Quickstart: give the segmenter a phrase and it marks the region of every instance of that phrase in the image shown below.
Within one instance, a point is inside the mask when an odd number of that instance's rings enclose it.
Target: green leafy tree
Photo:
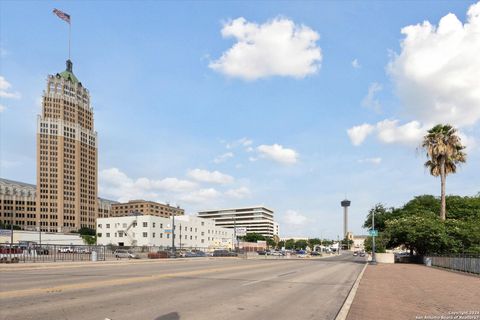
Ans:
[[[315,245],[319,245],[321,244],[321,240],[318,238],[311,238],[313,239],[308,239],[308,245],[313,251],[313,249]]]
[[[371,209],[370,209],[366,219],[363,226],[364,228],[371,229],[372,227],[372,216],[374,213],[375,225],[375,229],[380,231],[380,232],[385,230],[385,221],[392,217],[393,213],[393,208],[387,209],[383,204],[379,203],[378,203]]]
[[[254,242],[261,241],[265,241],[266,239],[263,235],[256,233],[247,233],[247,235],[243,237],[243,240],[247,242]]]
[[[96,231],[94,229],[86,227],[82,227],[76,232],[72,232],[75,233],[79,233],[81,235],[85,235],[94,236],[96,235]]]
[[[425,167],[427,167],[432,175],[436,177],[440,176],[441,180],[441,197],[440,218],[445,221],[446,218],[446,176],[451,173],[455,173],[458,164],[466,162],[466,155],[464,151],[465,147],[461,144],[461,140],[457,133],[456,129],[449,125],[438,124],[428,131],[422,142],[422,147],[425,151],[429,160],[425,163]]]
[[[285,241],[285,248],[289,250],[294,249],[295,249],[295,240],[293,239],[289,239]]]
[[[386,251],[386,246],[389,240],[387,237],[383,237],[381,232],[378,237],[375,237],[375,252],[378,253],[385,253]],[[365,251],[370,252],[371,254],[373,247],[373,238],[370,236],[365,239],[364,245]]]
[[[276,246],[276,243],[275,242],[272,238],[268,237],[267,236],[266,240],[268,247],[273,248],[277,247]]]
[[[390,247],[394,247],[404,244],[408,249],[415,250],[418,254],[423,255],[429,253],[437,253],[448,252],[453,240],[447,236],[445,225],[441,220],[434,216],[422,215],[418,216],[405,216],[388,221],[386,231],[390,238],[389,245]]]
[[[81,235],[82,238],[85,244],[90,245],[95,245],[96,243],[96,236],[88,235]]]
[[[297,240],[295,243],[295,248],[298,249],[307,249],[305,248],[309,245],[308,244],[307,240]]]

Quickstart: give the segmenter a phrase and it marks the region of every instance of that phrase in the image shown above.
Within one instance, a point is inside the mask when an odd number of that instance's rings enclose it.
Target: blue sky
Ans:
[[[435,122],[450,122],[457,126],[468,146],[468,163],[447,180],[447,193],[472,196],[480,191],[480,95],[478,87],[480,76],[479,40],[480,6],[473,1],[271,2],[159,2],[1,1],[0,6],[0,125],[0,177],[35,183],[35,143],[36,121],[46,76],[64,70],[67,56],[68,25],[52,14],[53,7],[72,15],[72,57],[74,73],[90,91],[99,139],[99,195],[114,200],[141,198],[178,204],[191,213],[206,209],[263,204],[273,209],[281,227],[281,236],[319,236],[335,238],[342,232],[342,214],[340,202],[346,195],[352,201],[349,229],[355,233],[364,233],[361,226],[368,210],[377,202],[398,207],[417,194],[439,194],[439,180],[430,176],[423,167],[424,155],[417,149],[422,133]]]

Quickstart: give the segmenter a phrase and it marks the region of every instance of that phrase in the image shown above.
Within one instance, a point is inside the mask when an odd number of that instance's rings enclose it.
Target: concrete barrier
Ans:
[[[376,253],[376,259],[377,263],[391,263],[393,264],[395,262],[394,255],[393,253]],[[368,261],[371,261],[371,255],[369,255]]]

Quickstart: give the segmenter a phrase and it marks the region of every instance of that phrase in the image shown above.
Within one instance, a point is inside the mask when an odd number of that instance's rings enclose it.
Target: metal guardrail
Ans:
[[[431,265],[434,266],[459,271],[476,274],[480,274],[480,255],[470,254],[454,254],[450,255],[430,255],[424,257],[431,260]]]

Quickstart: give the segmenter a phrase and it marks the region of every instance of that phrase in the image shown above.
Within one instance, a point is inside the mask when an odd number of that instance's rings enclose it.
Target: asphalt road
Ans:
[[[350,289],[364,265],[364,258],[342,255],[330,258],[291,260],[246,260],[235,258],[186,259],[171,261],[162,260],[113,262],[97,264],[87,263],[82,265],[54,264],[43,266],[10,265],[0,269],[0,319],[71,319],[110,319],[114,320],[129,319],[173,320],[182,319],[257,319],[334,319]]]

